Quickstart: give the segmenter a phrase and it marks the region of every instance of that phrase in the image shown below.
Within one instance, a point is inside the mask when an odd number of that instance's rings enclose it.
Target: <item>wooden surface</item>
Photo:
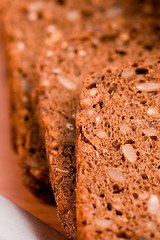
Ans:
[[[47,205],[43,203],[31,194],[22,184],[21,179],[21,175],[20,170],[18,166],[18,156],[13,152],[10,140],[10,136],[9,107],[8,94],[7,79],[5,72],[4,56],[3,51],[3,46],[1,38],[2,34],[0,31],[0,194],[2,194],[15,203],[35,216],[48,224],[57,230],[63,233],[63,231],[60,226],[60,224],[57,218],[56,211],[56,207]],[[1,25],[0,28],[1,30]]]

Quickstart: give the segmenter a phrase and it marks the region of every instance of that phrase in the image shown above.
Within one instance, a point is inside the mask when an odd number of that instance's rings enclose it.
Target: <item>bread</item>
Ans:
[[[36,114],[33,109],[31,86],[32,87],[32,78],[35,83],[38,79],[34,69],[35,69],[35,63],[39,49],[38,50],[37,44],[41,44],[40,39],[38,39],[38,35],[33,35],[36,28],[36,23],[29,18],[30,15],[29,8],[35,4],[31,5],[31,1],[28,2],[18,3],[7,13],[5,20],[5,28],[7,44],[7,52],[9,56],[9,60],[10,65],[9,67],[11,74],[10,88],[12,104],[12,124],[16,138],[16,147],[21,158],[20,162],[22,169],[24,182],[31,190],[34,193],[47,201],[53,201],[53,196],[48,177],[48,166],[46,160],[43,136],[39,132],[36,118]],[[31,49],[26,52],[26,48],[29,48],[29,42],[34,50],[34,55]],[[41,28],[44,25],[39,24]],[[49,8],[48,4],[45,8]],[[31,22],[32,24],[32,32],[31,29]]]
[[[76,186],[75,181],[76,168],[75,155],[75,113],[83,79],[93,72],[113,63],[123,62],[128,61],[129,58],[133,58],[140,54],[147,55],[152,50],[146,50],[145,42],[138,44],[147,35],[147,42],[149,42],[153,52],[156,52],[159,44],[157,40],[158,36],[153,34],[152,27],[157,25],[157,21],[139,21],[136,26],[133,22],[125,23],[112,22],[106,25],[104,29],[99,28],[96,32],[92,32],[80,35],[61,42],[57,47],[50,47],[44,51],[39,63],[40,83],[39,90],[40,88],[39,100],[40,116],[41,124],[45,137],[46,148],[50,169],[50,179],[54,193],[57,205],[58,214],[63,226],[67,232],[72,230],[72,235],[74,238],[75,232],[76,221],[75,202],[75,190]],[[93,90],[93,96],[95,94]]]
[[[85,80],[80,99],[80,109],[76,120],[78,136],[77,142],[77,217],[78,239],[155,239],[159,239],[160,224],[159,217],[160,212],[159,203],[159,183],[160,179],[159,170],[159,162],[160,158],[159,153],[159,116],[160,82],[159,78],[160,74],[160,57],[156,56],[150,56],[143,60],[138,58],[137,60],[124,64],[114,65],[92,75]],[[92,92],[95,92],[95,97],[92,96]]]
[[[53,1],[49,0],[45,1],[36,1],[32,0],[26,1],[15,0],[13,5],[11,0],[6,0],[6,4],[11,6],[4,12],[5,18],[4,22],[6,35],[7,51],[9,61],[10,77],[11,114],[12,130],[12,140],[14,147],[21,157],[21,163],[25,184],[31,188],[34,193],[38,194],[42,192],[41,197],[48,200],[53,198],[48,180],[48,165],[46,161],[44,140],[38,126],[35,99],[35,94],[34,93],[38,85],[38,77],[35,70],[35,65],[41,51],[42,47],[54,44],[62,39],[66,36],[78,32],[80,30],[90,29],[92,24],[96,30],[96,25],[102,23],[107,17],[105,10],[108,6],[112,5],[112,1],[94,1],[89,2],[76,0],[77,1]],[[114,17],[122,15],[122,11],[113,11],[113,7],[112,10]]]
[[[16,0],[12,6],[7,12],[5,16],[4,22],[7,46],[7,52],[9,61],[10,79],[11,112],[13,144],[15,148],[21,157],[20,163],[22,168],[23,176],[25,184],[31,188],[32,192],[48,201],[52,201],[53,196],[48,177],[48,164],[46,160],[46,156],[44,142],[44,137],[40,131],[37,119],[35,94],[38,84],[38,78],[35,66],[39,57],[42,47],[54,44],[65,36],[77,31],[87,28],[91,18],[95,21],[100,18],[101,11],[93,5],[85,3],[82,1],[67,1],[66,3],[62,1],[35,1],[31,0],[27,1],[22,1]],[[94,9],[94,18],[91,16]]]
[[[48,164],[46,161],[46,156],[44,142],[44,136],[41,134],[37,120],[35,92],[38,85],[38,75],[37,77],[35,66],[42,48],[43,47],[54,44],[62,39],[66,36],[80,31],[79,30],[91,29],[90,28],[92,24],[96,28],[97,23],[102,23],[107,16],[105,13],[105,9],[112,4],[112,1],[94,1],[89,2],[76,0],[77,1],[53,1],[49,0],[45,1],[25,0],[22,1],[18,0],[14,1],[4,0],[5,4],[4,11],[4,21],[6,40],[6,50],[8,57],[8,66],[10,74],[9,80],[10,88],[10,96],[12,135],[13,146],[20,156],[20,164],[22,169],[24,182],[35,194],[47,201],[51,201],[52,203],[53,196],[48,177]],[[118,16],[123,12],[119,11]]]
[[[96,28],[96,24],[105,21],[108,17],[104,10],[111,5],[111,10],[109,14],[109,19],[113,13],[114,17],[120,16],[123,13],[122,9],[114,11],[114,2],[110,1],[93,1],[89,2],[83,1],[37,1],[32,0],[26,1],[14,1],[6,0],[4,14],[4,23],[6,36],[8,61],[9,62],[10,80],[11,117],[12,129],[12,140],[15,150],[21,155],[21,163],[25,184],[31,188],[34,193],[48,201],[52,200],[53,197],[51,191],[50,185],[48,181],[48,165],[46,161],[46,156],[43,136],[40,131],[38,125],[34,92],[38,84],[38,77],[35,70],[35,66],[41,50],[46,45],[51,45],[60,40],[66,35],[77,32],[81,29],[90,29],[91,24]]]
[[[93,0],[90,2],[77,0],[73,2],[74,1],[46,1],[46,8],[44,5],[44,16],[40,16],[44,3],[43,1],[27,0],[19,1],[21,0],[15,0],[14,3],[10,0],[1,0],[3,7],[2,7],[5,18],[4,22],[6,33],[6,41],[9,43],[16,39],[20,38],[18,44],[20,53],[23,47],[23,42],[21,42],[22,35],[14,29],[13,26],[17,28],[21,26],[23,21],[26,25],[26,27],[28,23],[30,28],[34,28],[31,23],[33,22],[40,25],[52,23],[54,22],[53,26],[48,30],[48,37],[51,32],[55,30],[56,25],[58,30],[51,39],[47,38],[44,44],[52,44],[52,40],[57,40],[62,37],[63,33],[61,31],[63,30],[65,33],[70,34],[76,31],[79,32],[79,27],[85,29],[90,29],[90,26],[86,23],[92,19],[92,25],[95,25],[96,30],[96,23],[100,24],[115,18],[123,21],[123,16],[128,16],[136,18],[139,14],[139,9],[143,10],[140,15],[149,16],[154,13],[155,16],[158,15],[156,4],[151,4],[150,0],[143,4],[138,2],[137,4],[132,4],[132,0],[125,2],[121,2],[121,4],[111,0],[107,2],[103,0],[99,1]],[[15,100],[14,93],[16,89],[14,91],[14,81],[10,80],[11,108],[11,120],[13,136],[13,144],[15,149],[17,149],[17,145],[19,145],[17,138],[19,126],[16,115],[17,109],[17,105]],[[12,44],[9,44],[7,52],[8,58],[8,62],[10,62],[10,58],[12,58],[15,53],[10,47],[12,48]],[[46,33],[46,29],[39,34],[39,28],[37,28],[37,34],[35,31],[34,33],[37,37],[42,34],[44,36],[40,36],[43,38]],[[35,47],[39,48],[41,46],[43,41],[42,41]],[[11,79],[14,78],[12,71],[9,70],[11,77]],[[52,16],[51,11],[52,7],[54,12],[54,16]],[[7,68],[11,69],[15,67],[11,65]],[[65,20],[60,17],[61,15],[65,16]],[[78,5],[80,9],[76,10]],[[15,19],[19,20],[19,24]],[[45,26],[38,26],[43,28]],[[48,9],[50,5],[51,9]],[[41,20],[41,19],[43,19],[43,24]],[[25,31],[24,34],[28,34]]]
[[[138,11],[140,5],[136,4],[128,8],[128,3],[122,3],[122,7],[115,1],[79,1],[43,1],[39,2],[31,0],[21,2],[17,0],[13,5],[11,10],[5,18],[5,25],[7,44],[7,51],[9,54],[11,74],[11,79],[10,83],[11,89],[12,113],[12,125],[14,130],[13,139],[17,138],[15,146],[21,157],[21,163],[25,184],[29,186],[36,195],[49,201],[53,199],[50,186],[48,179],[48,164],[46,160],[46,151],[44,141],[46,137],[41,130],[39,124],[39,116],[37,112],[37,98],[36,94],[38,86],[39,78],[36,71],[35,66],[38,60],[41,49],[45,46],[50,49],[50,45],[54,45],[57,41],[61,40],[66,36],[81,30],[90,30],[94,27],[94,31],[99,31],[98,25],[104,22],[110,22],[112,18],[116,18],[117,22],[113,22],[113,32],[116,32],[119,23],[124,21],[123,15],[130,15],[136,17],[139,15]],[[74,234],[68,233],[71,236],[75,236],[75,226],[72,227],[72,223],[75,222],[75,209],[69,213],[68,212],[61,216],[63,224],[67,231],[74,232]],[[69,202],[67,198],[61,199],[61,194],[57,193],[58,200],[61,205],[59,215],[66,211],[66,206]],[[125,51],[118,50],[112,51],[115,56],[119,55],[122,60],[122,55],[126,55]],[[63,188],[62,194],[67,190],[70,199],[70,191],[74,191],[72,185]],[[75,107],[77,96],[70,102],[71,112]],[[149,12],[142,11],[144,15],[151,15],[153,8],[149,5]],[[124,42],[128,42],[125,33],[122,37]],[[48,58],[52,54],[50,50],[46,50]],[[108,52],[107,57],[108,61],[116,61],[111,59]],[[75,200],[71,199],[68,209]],[[107,37],[112,38],[112,33],[108,33]],[[71,150],[74,156],[74,146]],[[67,201],[63,207],[63,201]],[[107,41],[104,36],[103,42]],[[47,140],[50,145],[51,139]],[[114,50],[114,44],[111,44],[111,45]],[[65,15],[65,20],[61,17]],[[83,56],[83,51],[79,54]],[[52,12],[56,13],[53,16]],[[153,45],[155,38],[152,42]],[[46,111],[44,107],[43,111]],[[75,171],[73,166],[73,172]],[[74,180],[74,174],[72,179]],[[57,177],[55,182],[57,183]]]

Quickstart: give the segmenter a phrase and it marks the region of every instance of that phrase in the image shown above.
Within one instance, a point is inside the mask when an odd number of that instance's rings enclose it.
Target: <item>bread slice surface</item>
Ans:
[[[50,168],[50,179],[56,200],[59,218],[61,219],[63,227],[67,229],[70,228],[75,229],[76,223],[75,198],[75,190],[76,186],[75,179],[76,171],[75,148],[75,141],[76,137],[75,130],[75,115],[78,101],[83,79],[97,70],[100,70],[104,67],[113,63],[124,62],[136,57],[140,54],[146,55],[150,54],[150,50],[146,50],[145,45],[145,41],[139,45],[140,39],[144,39],[144,34],[151,37],[152,28],[155,23],[141,19],[136,26],[132,21],[128,23],[118,23],[113,21],[106,25],[104,29],[100,28],[95,31],[77,36],[61,42],[58,46],[46,49],[41,57],[39,64],[40,84],[39,102],[41,125],[44,131],[47,154]],[[157,51],[158,45],[157,36],[152,33],[152,39],[150,43],[153,47],[152,52]],[[92,97],[97,96],[93,88]],[[133,37],[132,33],[133,31],[137,33]],[[87,103],[90,104],[90,98]],[[128,37],[124,39],[124,35]]]
[[[85,80],[80,99],[80,105],[81,109],[77,115],[77,131],[78,133],[77,144],[77,221],[78,235],[79,239],[156,239],[160,239],[159,233],[160,229],[159,215],[160,209],[159,200],[159,182],[160,178],[159,173],[159,140],[160,136],[159,119],[160,82],[159,78],[160,74],[160,60],[159,56],[149,56],[148,58],[140,59],[123,64],[111,66],[89,77]],[[93,91],[97,94],[93,99],[92,95]],[[90,98],[90,104],[87,103]]]

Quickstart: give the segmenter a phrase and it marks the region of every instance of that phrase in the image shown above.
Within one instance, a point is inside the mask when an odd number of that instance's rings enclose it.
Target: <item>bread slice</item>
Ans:
[[[149,56],[148,58],[136,60],[125,64],[113,65],[97,73],[92,75],[85,80],[80,99],[80,105],[81,109],[77,116],[76,122],[78,132],[77,147],[77,219],[78,235],[79,239],[155,239],[160,239],[160,206],[159,202],[160,191],[159,186],[160,176],[159,172],[160,164],[159,148],[160,130],[160,109],[159,105],[160,97],[160,56]],[[96,93],[93,98],[92,92]]]
[[[37,194],[41,193],[41,196],[45,199],[52,198],[48,181],[48,165],[46,161],[46,158],[44,142],[44,137],[39,127],[38,120],[39,116],[36,111],[37,108],[35,96],[35,89],[37,88],[39,80],[35,70],[35,66],[41,50],[44,45],[51,45],[60,40],[65,36],[80,30],[81,29],[90,29],[93,25],[97,29],[96,24],[102,23],[116,17],[118,22],[123,21],[123,5],[122,7],[115,1],[80,1],[32,1],[17,1],[9,14],[7,14],[5,21],[8,51],[11,63],[12,77],[12,89],[14,106],[13,117],[13,123],[17,138],[18,151],[21,156],[21,164],[24,175],[25,183]],[[135,11],[130,11],[126,11],[129,16],[131,12],[133,16]],[[138,9],[139,5],[135,4],[134,6]],[[111,5],[111,9],[107,7]],[[48,34],[47,38],[44,37]]]
[[[85,1],[54,1],[50,0],[44,1],[36,1],[32,0],[26,1],[22,1],[16,0],[12,6],[6,13],[4,19],[7,47],[6,45],[9,62],[10,76],[11,113],[13,134],[13,143],[21,158],[21,165],[25,183],[37,196],[49,201],[53,199],[53,195],[48,178],[48,164],[46,160],[44,137],[40,131],[37,118],[35,93],[38,83],[38,78],[35,66],[39,57],[42,47],[55,44],[65,36],[77,31],[88,28],[90,20],[94,18],[93,22],[101,19],[101,10],[96,6],[101,6],[102,2],[95,4],[90,4]]]
[[[75,190],[76,186],[75,179],[76,172],[75,151],[75,141],[76,137],[75,130],[75,116],[78,98],[81,90],[82,80],[91,73],[113,63],[125,62],[129,59],[138,55],[145,55],[150,54],[150,51],[156,52],[159,45],[158,36],[154,34],[153,26],[157,26],[157,21],[138,21],[136,27],[132,22],[124,23],[112,21],[106,25],[104,29],[100,28],[96,31],[80,35],[61,42],[57,47],[50,47],[44,51],[39,64],[40,84],[39,103],[41,124],[45,137],[46,148],[50,169],[50,179],[53,189],[57,205],[58,214],[64,228],[68,231],[72,230],[72,236],[75,235],[76,220],[75,203]],[[149,40],[152,50],[146,49],[146,44],[145,40],[141,41],[147,35],[147,44]],[[92,95],[94,98],[95,93],[93,88]]]
[[[17,54],[22,53],[23,45],[22,34],[20,29],[23,23],[31,28],[24,28],[24,34],[28,35],[26,31],[33,29],[34,41],[38,43],[36,47],[40,49],[42,45],[48,44],[52,44],[53,42],[63,38],[63,33],[66,35],[77,32],[81,29],[90,29],[90,23],[88,26],[88,21],[92,20],[92,26],[99,24],[115,19],[118,21],[123,21],[124,16],[128,16],[136,18],[140,15],[149,16],[159,16],[156,2],[155,0],[153,5],[150,1],[144,4],[138,1],[136,4],[133,0],[125,2],[121,2],[114,0],[107,1],[102,0],[80,1],[81,0],[72,1],[58,0],[52,1],[22,0],[24,1],[16,0],[1,0],[1,8],[5,19],[6,41],[9,45],[7,50],[8,62],[13,58],[17,57]],[[18,135],[19,125],[17,122],[17,106],[14,94],[16,95],[16,88],[14,82],[15,78],[10,70],[15,68],[14,61],[10,61],[14,63],[8,65],[11,81],[10,80],[11,110],[11,120],[13,136],[12,137],[15,150],[18,151],[17,145],[22,145],[17,143]],[[17,38],[18,47],[13,45],[14,50],[11,48]],[[41,41],[47,33],[48,35],[46,41]],[[38,57],[37,52],[33,59]],[[27,37],[24,41],[30,41]],[[29,48],[34,44],[32,42],[29,46]],[[38,26],[35,30],[33,25]],[[48,30],[44,26],[49,26]],[[139,14],[139,9],[141,9],[141,13]],[[37,42],[36,35],[39,38]],[[16,49],[17,47],[17,51],[13,51]]]
[[[21,163],[25,184],[38,196],[48,201],[52,201],[53,197],[48,178],[48,165],[46,160],[46,156],[44,142],[44,137],[39,128],[37,120],[35,90],[38,84],[38,77],[35,68],[36,63],[42,48],[46,45],[51,45],[60,40],[65,36],[79,31],[80,30],[90,29],[92,24],[96,30],[96,25],[108,21],[112,18],[119,18],[123,13],[123,7],[128,4],[117,5],[116,1],[77,1],[53,1],[49,0],[45,1],[27,0],[22,1],[18,0],[12,1],[8,0],[4,0],[5,4],[4,11],[4,21],[7,45],[6,43],[10,74],[10,80],[11,118],[13,132],[12,136],[14,147],[21,156]],[[131,13],[126,8],[125,12],[129,15]]]

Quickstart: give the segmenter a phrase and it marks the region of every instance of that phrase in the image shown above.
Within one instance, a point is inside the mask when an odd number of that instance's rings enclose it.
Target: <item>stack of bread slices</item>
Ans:
[[[123,239],[140,240],[160,240],[160,103],[160,17],[159,1],[153,0],[144,1],[132,0],[31,0],[3,0],[2,16],[3,20],[6,53],[9,76],[11,125],[13,146],[20,158],[20,166],[22,170],[23,182],[36,196],[50,203],[56,202],[58,216],[67,236],[71,239],[89,240],[110,239],[119,240]]]

